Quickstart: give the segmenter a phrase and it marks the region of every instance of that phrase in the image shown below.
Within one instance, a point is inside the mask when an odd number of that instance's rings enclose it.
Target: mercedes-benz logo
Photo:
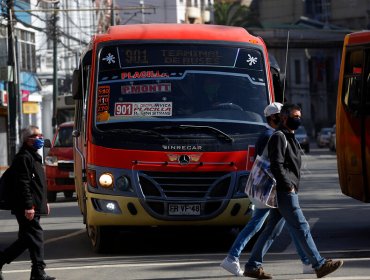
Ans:
[[[187,155],[181,155],[179,158],[179,162],[181,165],[185,165],[189,164],[190,160],[190,157]]]

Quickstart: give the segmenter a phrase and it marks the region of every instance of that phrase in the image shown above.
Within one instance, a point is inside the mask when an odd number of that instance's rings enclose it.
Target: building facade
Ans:
[[[258,7],[259,18],[264,24],[264,26],[275,26],[284,23],[292,23],[298,21],[303,16],[322,23],[340,26],[350,29],[358,30],[370,28],[370,0],[307,0],[303,1],[289,0],[273,1],[275,0],[254,0],[252,4]]]
[[[0,91],[1,95],[0,102],[0,139],[1,143],[0,156],[0,171],[1,173],[10,161],[9,155],[14,153],[13,148],[18,149],[20,144],[19,132],[22,127],[32,122],[38,124],[41,120],[40,106],[41,100],[39,93],[41,87],[36,74],[36,68],[35,51],[36,47],[35,36],[35,31],[30,27],[31,23],[31,17],[28,11],[30,10],[30,3],[26,1],[10,1],[1,6],[0,27],[1,30],[0,35]],[[9,94],[14,94],[16,102],[11,106],[13,114],[16,114],[15,123],[9,124]],[[15,132],[15,138],[10,139],[9,128]],[[13,66],[8,66],[8,61],[12,61]],[[8,52],[11,45],[12,52]],[[10,84],[15,84],[14,88]],[[9,7],[12,12],[10,13]]]
[[[120,19],[118,23],[123,25],[128,24],[163,23],[189,23],[200,24],[212,22],[212,16],[214,0],[175,0],[171,1],[159,0],[116,0],[115,4],[119,11],[116,16]]]
[[[44,133],[47,138],[51,138],[55,127],[53,121],[54,107],[53,109],[54,96],[65,95],[71,93],[72,74],[78,63],[81,52],[87,45],[91,37],[97,29],[97,11],[95,1],[89,0],[71,1],[65,0],[61,0],[56,5],[49,1],[45,1],[31,0],[35,11],[32,17],[33,25],[39,30],[36,33],[36,55],[37,66],[36,71],[42,86],[41,94],[43,99],[42,104],[43,114],[48,117],[42,119],[42,125]],[[56,72],[54,72],[54,60],[56,63]],[[56,42],[56,47],[53,46]]]
[[[301,1],[289,0],[276,1],[272,0],[260,0],[251,2],[251,7],[256,10],[263,28],[250,30],[255,34],[259,35],[265,40],[269,50],[277,59],[284,75],[286,70],[285,85],[285,97],[287,101],[298,103],[303,107],[304,123],[310,135],[315,136],[318,130],[322,127],[332,126],[335,122],[335,116],[338,78],[343,41],[345,34],[355,31],[365,29],[369,27],[370,0],[335,1],[325,0],[316,1],[312,0]]]

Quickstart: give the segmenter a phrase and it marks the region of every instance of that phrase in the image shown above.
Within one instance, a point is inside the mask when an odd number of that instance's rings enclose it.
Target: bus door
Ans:
[[[86,163],[85,159],[86,151],[86,128],[85,126],[87,121],[86,104],[88,99],[89,85],[88,81],[90,77],[91,57],[91,51],[88,51],[84,56],[81,62],[80,69],[74,71],[73,76],[72,94],[74,99],[76,100],[74,129],[73,133],[74,141],[74,147],[73,151],[74,159],[74,169],[76,193],[79,206],[83,215],[84,223],[86,223],[86,194],[85,189],[87,180],[86,175]]]
[[[337,144],[341,146],[341,152],[337,155],[340,157],[339,162],[345,163],[338,167],[346,170],[341,174],[346,174],[345,177],[340,179],[345,182],[341,185],[343,193],[362,201],[366,202],[370,202],[369,172],[370,164],[369,156],[370,136],[370,120],[369,116],[370,108],[369,104],[370,100],[369,89],[370,84],[369,77],[369,49],[359,48],[349,48],[346,52],[342,93],[341,100],[345,113],[341,115],[337,121]]]

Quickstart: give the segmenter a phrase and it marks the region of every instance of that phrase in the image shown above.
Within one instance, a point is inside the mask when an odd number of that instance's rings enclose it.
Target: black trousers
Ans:
[[[20,255],[28,248],[30,256],[32,263],[32,270],[42,270],[46,267],[44,260],[44,241],[43,230],[40,224],[40,217],[36,215],[32,221],[27,220],[24,214],[17,213],[15,215],[19,224],[18,239],[3,251],[1,263],[10,263],[14,260]]]

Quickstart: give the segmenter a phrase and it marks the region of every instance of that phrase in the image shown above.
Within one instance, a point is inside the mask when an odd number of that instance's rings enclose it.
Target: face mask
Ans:
[[[44,145],[44,139],[42,138],[36,138],[33,143],[32,145],[34,149],[35,148],[37,150],[43,147]]]
[[[288,117],[286,124],[288,128],[292,130],[296,130],[301,124],[301,120],[300,118],[296,118]]]

